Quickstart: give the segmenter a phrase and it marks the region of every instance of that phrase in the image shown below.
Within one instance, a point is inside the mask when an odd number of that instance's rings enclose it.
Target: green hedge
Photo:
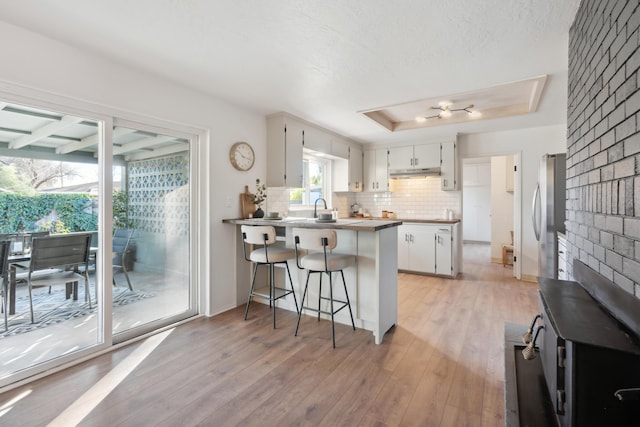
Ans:
[[[38,194],[34,196],[27,196],[15,194],[0,193],[0,233],[13,233],[23,231],[37,231],[42,228],[35,224],[55,211],[59,221],[64,223],[64,228],[70,232],[83,231],[92,231],[97,230],[97,215],[91,213],[94,199],[91,195],[87,194],[70,193]]]

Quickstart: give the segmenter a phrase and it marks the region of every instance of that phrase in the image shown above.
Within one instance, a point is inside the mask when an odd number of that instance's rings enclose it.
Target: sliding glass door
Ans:
[[[194,307],[195,301],[190,283],[191,257],[190,240],[191,196],[190,173],[190,140],[177,134],[171,135],[151,128],[130,125],[114,127],[113,148],[114,179],[113,228],[113,331],[115,340],[120,341],[132,335],[147,331],[178,317],[195,313]]]
[[[0,100],[0,239],[11,241],[11,253],[1,295],[7,300],[7,329],[0,323],[0,387],[10,383],[196,314],[196,288],[193,278],[193,208],[191,155],[195,137],[165,128],[160,130],[146,124],[129,122],[121,118],[95,117],[85,114]],[[29,290],[29,274],[45,274],[30,267],[33,251],[47,235],[74,235],[90,235],[90,248],[87,262],[78,266],[60,265],[59,270],[74,269],[89,280],[88,296],[83,281],[54,284]]]

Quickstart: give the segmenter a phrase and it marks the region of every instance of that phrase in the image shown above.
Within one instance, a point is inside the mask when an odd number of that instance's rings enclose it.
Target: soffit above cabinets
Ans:
[[[450,95],[446,95],[361,111],[360,113],[373,120],[387,129],[393,132],[481,120],[500,118],[536,112],[548,76],[544,75],[528,79],[472,91]]]

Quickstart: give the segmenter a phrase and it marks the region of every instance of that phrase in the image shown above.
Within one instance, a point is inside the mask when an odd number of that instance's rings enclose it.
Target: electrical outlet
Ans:
[[[226,208],[231,208],[232,206],[232,198],[228,196],[226,199]]]

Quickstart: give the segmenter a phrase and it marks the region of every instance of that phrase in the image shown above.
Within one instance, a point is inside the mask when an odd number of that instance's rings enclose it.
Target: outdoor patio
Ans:
[[[35,325],[30,322],[28,292],[25,284],[18,284],[16,291],[16,315],[9,315],[9,331],[4,333],[4,326],[0,331],[0,378],[48,359],[51,354],[66,354],[95,343],[97,338],[97,307],[95,295],[95,274],[90,272],[90,284],[92,299],[92,309],[84,299],[84,286],[79,286],[79,300],[65,299],[65,286],[52,287],[51,295],[46,287],[34,290]],[[112,291],[113,299],[113,328],[115,334],[176,313],[183,312],[189,297],[186,277],[173,276],[168,280],[167,276],[144,272],[133,271],[129,273],[134,289],[129,291],[125,277],[121,272],[115,275],[117,286],[109,285],[107,289]]]

